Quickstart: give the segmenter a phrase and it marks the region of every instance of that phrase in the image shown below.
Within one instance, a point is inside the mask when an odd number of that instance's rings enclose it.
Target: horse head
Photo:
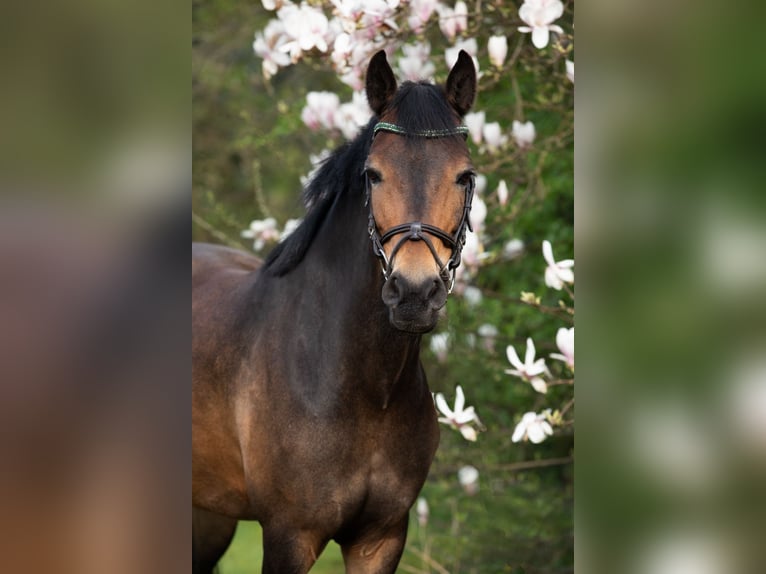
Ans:
[[[464,243],[474,185],[474,173],[466,140],[467,128],[461,125],[462,119],[473,103],[476,92],[476,73],[471,57],[462,50],[443,88],[431,84],[406,82],[399,86],[382,50],[371,59],[366,78],[366,95],[377,120],[364,172],[369,210],[369,232],[375,254],[381,259],[385,281],[381,293],[393,326],[402,331],[424,333],[434,328],[454,282],[454,275]]]

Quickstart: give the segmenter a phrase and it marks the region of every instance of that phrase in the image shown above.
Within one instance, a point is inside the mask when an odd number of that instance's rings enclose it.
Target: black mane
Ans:
[[[281,276],[287,274],[301,262],[336,200],[348,193],[357,193],[360,197],[364,190],[362,173],[372,140],[374,126],[379,120],[373,116],[370,121],[353,140],[337,148],[322,164],[303,192],[303,199],[308,211],[299,227],[286,239],[275,247],[267,257],[264,268],[270,275]],[[460,118],[448,103],[442,87],[424,82],[403,82],[386,111],[392,110],[397,125],[406,130],[408,139],[415,133],[430,130],[450,130],[460,123]]]

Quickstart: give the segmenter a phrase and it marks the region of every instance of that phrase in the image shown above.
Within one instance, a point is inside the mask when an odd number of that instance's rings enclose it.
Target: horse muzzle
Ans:
[[[395,270],[385,282],[382,289],[382,298],[389,310],[389,320],[394,327],[402,331],[419,334],[431,331],[435,326],[439,317],[439,312],[445,305],[448,293],[443,279],[436,275],[420,281],[412,281],[399,272]]]

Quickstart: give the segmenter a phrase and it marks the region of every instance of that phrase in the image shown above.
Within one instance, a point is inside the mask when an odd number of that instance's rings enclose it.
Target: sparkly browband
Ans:
[[[467,137],[469,131],[468,127],[461,125],[452,129],[432,130],[426,130],[414,132],[408,131],[398,125],[385,122],[378,122],[375,126],[373,132],[373,138],[380,130],[402,135],[412,135],[417,137],[434,138],[448,137],[455,135],[462,135]]]

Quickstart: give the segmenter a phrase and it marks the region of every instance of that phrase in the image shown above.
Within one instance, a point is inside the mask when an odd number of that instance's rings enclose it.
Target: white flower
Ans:
[[[364,125],[368,122],[372,113],[367,100],[365,93],[361,91],[354,91],[351,102],[347,102],[340,105],[335,116],[335,125],[342,133],[346,139],[353,139]]]
[[[564,328],[559,328],[556,337],[556,342],[561,354],[557,353],[550,354],[550,357],[565,362],[570,369],[574,371],[574,327],[568,329]]]
[[[446,361],[449,347],[449,333],[444,332],[431,335],[430,342],[430,348],[440,362]]]
[[[305,125],[313,130],[321,128],[328,129],[333,129],[335,126],[337,113],[340,105],[340,101],[338,95],[332,92],[328,92],[324,91],[320,92],[313,91],[308,93],[306,97],[307,103],[303,109],[301,114],[301,118]]]
[[[487,352],[492,353],[494,352],[494,348],[495,340],[499,333],[498,329],[494,325],[487,323],[480,325],[477,331],[478,335],[482,338],[484,348]]]
[[[406,44],[402,46],[403,57],[399,58],[398,63],[398,68],[399,74],[404,80],[415,81],[431,78],[435,71],[435,65],[430,60],[430,44],[426,42],[410,45]]]
[[[271,20],[264,29],[263,32],[256,33],[253,45],[254,53],[263,59],[262,70],[264,77],[268,79],[277,73],[280,67],[285,67],[290,65],[291,61],[289,55],[285,53],[282,49],[287,40],[283,23],[278,20]]]
[[[523,241],[517,238],[513,238],[506,243],[503,248],[503,254],[505,258],[510,260],[515,258],[522,254],[525,246]]]
[[[439,25],[442,32],[449,41],[454,41],[456,35],[466,30],[467,26],[467,7],[465,2],[459,1],[455,5],[454,9],[442,4],[437,5],[437,11],[439,15]]]
[[[519,18],[529,26],[523,26],[518,28],[519,31],[525,33],[531,32],[533,45],[539,49],[544,48],[548,44],[550,30],[560,34],[564,32],[561,27],[557,25],[553,25],[552,22],[561,17],[564,10],[564,4],[559,0],[525,0],[519,11]]]
[[[422,527],[426,527],[429,517],[429,507],[427,502],[425,498],[419,497],[416,504],[416,513],[419,525]]]
[[[487,180],[486,176],[482,174],[478,174],[475,179],[475,194],[482,195],[486,189],[487,185]]]
[[[466,285],[462,293],[463,297],[465,301],[469,306],[473,307],[479,304],[482,300],[483,296],[481,290],[477,287],[470,285]]]
[[[562,289],[564,283],[574,283],[574,274],[571,268],[574,266],[574,259],[568,259],[556,262],[553,256],[551,243],[547,240],[543,240],[543,256],[548,265],[545,271],[545,282],[548,286],[558,290]]]
[[[481,427],[481,423],[472,406],[464,408],[465,403],[465,399],[463,391],[460,385],[457,385],[454,412],[448,405],[442,393],[435,394],[435,402],[438,409],[444,416],[437,420],[461,432],[462,436],[467,440],[472,441],[476,441],[477,437],[477,430],[471,426],[471,422]]]
[[[491,36],[488,41],[488,46],[489,58],[492,65],[499,68],[503,66],[508,50],[507,38],[504,36]]]
[[[486,217],[488,212],[486,204],[481,198],[475,195],[473,199],[472,206],[469,214],[469,218],[472,228],[475,233],[480,233],[483,228]]]
[[[458,480],[461,486],[468,495],[473,496],[479,491],[479,472],[475,467],[468,465],[460,468],[458,472]]]
[[[541,443],[546,437],[553,435],[553,429],[547,420],[547,416],[550,412],[550,408],[539,414],[532,412],[528,412],[524,414],[521,420],[517,425],[512,436],[512,442],[518,442],[523,439],[528,440],[536,444]]]
[[[517,120],[514,120],[512,126],[512,135],[517,146],[521,148],[527,148],[534,142],[536,135],[535,125],[530,121],[522,123]]]
[[[508,137],[504,135],[498,122],[490,122],[492,123],[487,123],[483,126],[482,135],[488,150],[491,153],[495,153],[508,142]]]
[[[547,372],[547,367],[543,358],[535,359],[536,350],[533,342],[531,338],[527,338],[527,346],[525,356],[525,361],[522,363],[514,347],[510,345],[506,348],[507,357],[514,369],[509,369],[505,370],[506,373],[516,376],[531,384],[536,391],[543,393],[547,392],[547,386],[544,380],[539,376]]]
[[[263,220],[253,220],[250,225],[249,229],[242,231],[240,235],[244,238],[249,238],[254,240],[254,250],[259,251],[263,248],[266,242],[279,240],[279,234],[276,221],[273,217],[269,217]]]
[[[574,82],[574,62],[570,60],[566,60],[565,64],[567,77],[573,84]]]
[[[468,127],[473,142],[478,145],[482,142],[482,133],[486,117],[484,110],[480,112],[472,112],[465,115],[463,120],[465,125]]]
[[[424,25],[430,18],[436,8],[437,8],[438,0],[411,0],[410,5],[410,15],[408,18],[408,24],[412,31],[417,33],[423,30]]]
[[[282,47],[283,51],[289,52],[293,62],[297,62],[303,53],[316,49],[322,52],[327,52],[328,48],[326,36],[328,35],[329,25],[328,19],[320,9],[304,4],[297,6],[293,4],[287,4],[278,10],[277,15],[284,24],[286,35],[292,39]]]
[[[509,191],[506,183],[504,179],[499,182],[496,192],[498,200],[501,206],[505,206],[508,200],[509,196]]]

